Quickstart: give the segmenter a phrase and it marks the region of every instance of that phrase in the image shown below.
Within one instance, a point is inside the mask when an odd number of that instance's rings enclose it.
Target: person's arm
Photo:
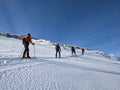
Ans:
[[[33,45],[35,45],[35,43],[33,43],[31,38],[29,38],[29,42]]]

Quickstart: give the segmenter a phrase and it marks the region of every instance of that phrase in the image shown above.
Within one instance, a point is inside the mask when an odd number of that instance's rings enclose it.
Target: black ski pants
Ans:
[[[57,54],[59,54],[59,59],[61,56],[60,50],[56,50],[56,57],[57,59]]]
[[[29,55],[29,44],[24,44],[24,47],[25,49],[23,53],[23,57],[26,57],[27,54],[27,57],[31,57]]]

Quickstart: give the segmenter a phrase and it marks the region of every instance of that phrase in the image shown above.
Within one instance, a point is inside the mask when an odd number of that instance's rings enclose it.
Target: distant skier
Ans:
[[[33,46],[35,44],[32,42],[31,35],[29,32],[23,39],[23,43],[25,50],[24,50],[22,58],[31,58],[29,55],[29,44],[30,42]]]
[[[85,50],[86,49],[82,48],[81,47],[82,55],[84,55]]]
[[[55,45],[56,53],[55,57],[57,58],[57,53],[59,53],[59,58],[61,58],[61,52],[60,54],[61,50],[61,49],[59,45],[60,44],[57,44]]]
[[[76,55],[75,47],[72,46],[71,49],[72,55]]]

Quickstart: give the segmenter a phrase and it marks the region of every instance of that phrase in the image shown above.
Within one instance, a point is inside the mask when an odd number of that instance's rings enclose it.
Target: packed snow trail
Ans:
[[[119,85],[120,84],[116,82],[119,78],[120,74],[111,73],[107,72],[95,71],[88,67],[88,68],[78,65],[70,63],[64,63],[63,60],[58,61],[54,60],[47,60],[41,59],[39,58],[37,62],[25,61],[28,64],[24,63],[15,65],[10,65],[8,69],[3,70],[0,74],[3,74],[0,76],[2,76],[0,81],[1,85],[1,90],[85,90],[106,90],[104,89],[113,90],[118,90]],[[6,68],[8,67],[3,67]],[[110,86],[108,85],[111,84]],[[117,84],[117,88],[116,86]]]
[[[73,56],[71,57],[69,49],[67,50],[63,48],[62,49],[62,58],[54,58],[55,53],[53,45],[52,45],[48,43],[36,44],[37,51],[36,52],[36,58],[26,59],[21,59],[20,56],[21,51],[18,50],[22,47],[20,40],[6,38],[0,37],[0,42],[2,42],[2,44],[0,44],[1,49],[0,50],[0,90],[119,90],[120,88],[120,69],[119,71],[120,66],[120,62],[115,59],[113,59],[107,58],[100,54],[96,54],[95,52],[91,51],[86,51],[85,55],[81,56],[81,53],[78,49],[77,54],[79,56]],[[31,45],[31,56],[33,55],[32,51],[35,51],[33,50]],[[6,42],[10,42],[10,45],[7,45]],[[14,47],[15,43],[19,44],[15,46]]]

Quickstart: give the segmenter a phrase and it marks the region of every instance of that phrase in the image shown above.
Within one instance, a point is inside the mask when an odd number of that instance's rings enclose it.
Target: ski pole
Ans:
[[[21,49],[20,57],[22,57],[22,55],[24,51],[24,49]]]
[[[35,46],[33,44],[34,52],[34,57],[36,57],[35,52]]]

